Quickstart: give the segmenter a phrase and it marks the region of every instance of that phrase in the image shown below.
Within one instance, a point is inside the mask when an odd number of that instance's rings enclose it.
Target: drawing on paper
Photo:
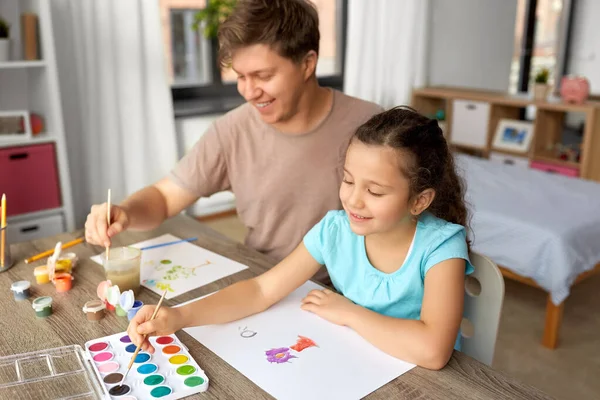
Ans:
[[[288,362],[291,358],[298,358],[290,353],[290,349],[286,347],[276,348],[266,351],[265,354],[267,356],[267,360],[271,363],[275,363],[280,364]]]
[[[253,337],[258,333],[255,331],[250,330],[246,327],[242,328],[240,327],[237,329],[240,330],[240,336],[243,338],[249,338]]]
[[[319,347],[313,340],[309,338],[304,336],[298,335],[297,343],[289,347],[274,348],[266,351],[265,354],[267,358],[270,363],[275,363],[279,364],[288,362],[292,358],[299,358],[290,351],[293,350],[298,353],[310,347]]]
[[[159,261],[151,260],[144,263],[144,267],[149,267],[160,272],[166,270],[164,274],[161,278],[143,280],[142,284],[149,286],[154,286],[161,291],[167,290],[168,292],[172,292],[176,291],[172,288],[170,283],[164,281],[176,281],[182,279],[188,279],[193,276],[196,276],[196,269],[212,264],[210,260],[206,260],[203,264],[198,265],[194,267],[184,267],[180,265],[170,266],[174,263],[169,259],[164,259]]]

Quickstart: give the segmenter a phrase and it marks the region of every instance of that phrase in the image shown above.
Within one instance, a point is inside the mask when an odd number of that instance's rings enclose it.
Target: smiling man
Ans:
[[[220,27],[219,36],[221,62],[232,67],[238,77],[237,89],[247,102],[216,120],[188,154],[184,156],[167,177],[127,198],[121,205],[111,207],[112,224],[106,225],[106,204],[93,206],[86,224],[86,240],[92,244],[109,245],[111,237],[125,229],[150,229],[204,197],[220,191],[231,190],[235,195],[238,215],[248,231],[245,243],[279,261],[291,252],[301,241],[306,232],[330,210],[341,208],[338,193],[342,177],[343,160],[349,141],[357,127],[383,109],[378,105],[348,96],[339,91],[319,86],[316,76],[320,37],[317,12],[312,4],[303,0],[239,0],[234,11]],[[316,278],[326,279],[323,269]]]

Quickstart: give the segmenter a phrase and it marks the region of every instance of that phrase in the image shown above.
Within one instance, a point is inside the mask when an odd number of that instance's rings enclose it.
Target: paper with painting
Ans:
[[[140,274],[141,284],[158,294],[162,294],[165,289],[167,290],[166,299],[172,298],[245,269],[249,267],[188,242],[182,242],[176,244],[149,249],[142,251],[142,257]],[[131,245],[133,247],[140,248],[175,241],[181,239],[170,234],[166,234],[155,238]],[[102,265],[101,256],[93,256],[92,260]]]
[[[231,323],[183,329],[189,334],[274,397],[278,399],[360,399],[413,368],[413,365],[390,356],[375,347],[349,328],[336,325],[300,308],[301,301],[310,290],[322,288],[315,283],[307,282],[287,297],[264,312]]]

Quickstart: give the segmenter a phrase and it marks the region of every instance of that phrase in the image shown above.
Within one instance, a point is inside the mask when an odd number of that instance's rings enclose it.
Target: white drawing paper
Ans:
[[[141,284],[160,295],[167,289],[166,299],[170,299],[177,296],[248,268],[242,264],[188,242],[179,243],[151,249],[143,250],[142,255],[140,274]],[[153,245],[175,241],[181,239],[170,234],[166,234],[155,238],[131,245],[132,247],[141,248]],[[90,258],[99,264],[103,264],[101,256],[97,255]]]
[[[368,342],[350,328],[336,325],[300,308],[301,301],[310,290],[323,288],[312,282],[307,282],[284,299],[264,312],[231,323],[188,328],[183,329],[189,334],[271,395],[279,400],[332,399],[360,399],[416,366],[386,354]]]

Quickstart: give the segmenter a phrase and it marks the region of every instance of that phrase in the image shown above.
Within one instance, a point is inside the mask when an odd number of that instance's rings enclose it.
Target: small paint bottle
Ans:
[[[58,273],[62,272],[67,273],[71,273],[72,269],[72,261],[69,259],[59,258],[56,262],[55,271]]]
[[[45,284],[50,282],[50,280],[48,270],[46,265],[42,266],[39,266],[34,269],[34,275],[37,283],[40,284]]]
[[[73,269],[76,267],[78,260],[78,258],[76,254],[72,252],[68,252],[70,253],[66,253],[62,254],[59,258],[59,261],[65,260],[69,260],[71,269]]]
[[[73,278],[71,274],[67,273],[57,273],[54,278],[54,282],[57,292],[65,292],[69,291],[72,287],[72,282]]]
[[[88,321],[98,321],[105,317],[105,303],[100,300],[92,300],[84,304],[83,311],[84,313],[85,311]]]
[[[127,317],[129,321],[130,321],[134,318],[136,314],[141,308],[144,304],[143,302],[139,300],[135,300],[132,307],[127,313]]]
[[[39,297],[34,300],[31,307],[35,310],[37,317],[44,318],[50,316],[52,313],[52,298],[48,296]]]
[[[11,285],[11,289],[13,292],[15,300],[19,301],[21,300],[25,300],[30,297],[30,286],[31,286],[29,281],[23,280],[24,281],[19,281],[15,282]]]

